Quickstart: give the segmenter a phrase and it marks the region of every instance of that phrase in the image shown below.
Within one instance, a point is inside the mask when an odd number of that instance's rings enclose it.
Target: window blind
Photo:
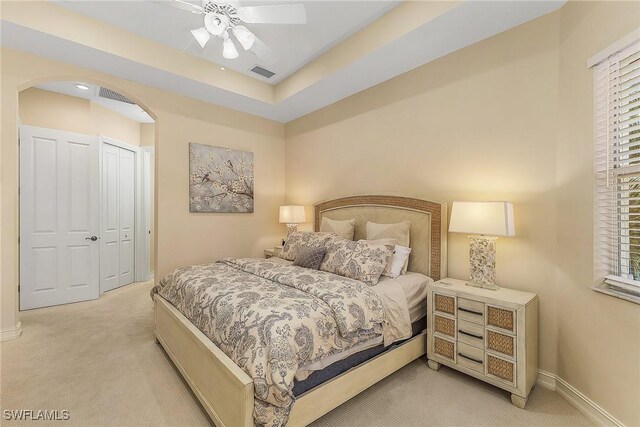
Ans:
[[[594,72],[595,130],[594,171],[595,175],[594,218],[595,261],[597,279],[624,289],[640,287],[640,40],[597,64]]]

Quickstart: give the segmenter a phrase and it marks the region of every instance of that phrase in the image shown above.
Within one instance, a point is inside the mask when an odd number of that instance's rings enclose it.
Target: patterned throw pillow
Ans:
[[[397,245],[406,247],[410,247],[410,230],[411,222],[407,220],[399,223],[389,224],[382,224],[371,222],[367,222],[366,227],[366,240],[389,239],[394,239]],[[401,270],[401,274],[406,274],[408,263],[408,255]],[[390,264],[387,269],[388,270],[392,269],[391,268]]]
[[[327,243],[325,256],[320,266],[320,270],[336,274],[364,282],[372,286],[377,284],[382,273],[393,253],[394,245],[393,241],[388,240],[375,242],[366,240],[352,241],[344,239],[335,238]]]
[[[324,247],[304,247],[299,250],[297,255],[293,263],[293,265],[315,270],[318,270],[324,257],[326,250]]]
[[[355,219],[343,220],[334,220],[326,217],[322,217],[320,228],[320,232],[332,232],[336,234],[340,237],[349,240],[353,240],[355,231]]]
[[[327,242],[332,239],[338,237],[332,233],[300,232],[296,231],[289,234],[286,242],[282,250],[279,252],[278,257],[291,261],[294,261],[300,249],[304,247],[325,247]]]

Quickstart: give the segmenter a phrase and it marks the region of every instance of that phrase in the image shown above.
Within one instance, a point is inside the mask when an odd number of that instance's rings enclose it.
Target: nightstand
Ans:
[[[277,256],[279,252],[282,249],[277,248],[273,248],[271,249],[265,249],[264,252],[264,256],[266,259]]]
[[[536,381],[538,368],[537,324],[538,320],[538,298],[536,294],[505,288],[490,290],[465,285],[465,281],[447,278],[428,285],[428,320],[427,353],[429,368],[436,370],[443,364],[510,392],[512,404],[524,409],[530,391]]]

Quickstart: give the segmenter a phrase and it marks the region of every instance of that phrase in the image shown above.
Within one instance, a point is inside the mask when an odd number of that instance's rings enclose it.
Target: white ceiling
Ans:
[[[197,15],[152,1],[85,1],[51,0],[55,3],[76,12],[124,29],[174,48],[182,50],[217,64],[272,84],[279,82],[398,5],[399,1],[327,1],[267,0],[255,1],[241,0],[241,6],[302,3],[306,9],[308,22],[304,25],[252,24],[245,25],[275,53],[273,61],[265,61],[258,58],[251,52],[246,52],[236,43],[241,56],[233,61],[222,58],[222,41],[214,36],[202,50],[189,31],[203,26],[203,15]],[[267,79],[247,70],[258,64],[276,73],[272,78]]]
[[[100,97],[99,92],[100,86],[84,82],[76,82],[63,81],[59,82],[53,82],[37,85],[36,88],[48,91],[85,99],[109,109],[121,115],[139,123],[154,123],[154,121],[141,107],[136,104],[131,104],[106,98]],[[80,83],[90,88],[87,90],[83,90],[76,87],[76,83]]]

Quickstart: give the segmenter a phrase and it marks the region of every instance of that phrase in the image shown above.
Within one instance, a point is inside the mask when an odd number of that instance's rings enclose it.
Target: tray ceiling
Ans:
[[[54,0],[55,4],[153,40],[176,49],[180,49],[214,63],[275,85],[332,47],[338,44],[399,4],[395,1],[311,1],[283,0],[241,1],[242,6],[301,3],[306,7],[308,23],[303,25],[245,24],[272,49],[275,55],[272,61],[262,60],[250,52],[240,51],[240,58],[229,60],[222,58],[222,40],[213,40],[202,49],[193,39],[190,30],[202,27],[202,16],[193,14],[151,1],[80,1]],[[269,80],[248,71],[256,64],[276,73]]]

